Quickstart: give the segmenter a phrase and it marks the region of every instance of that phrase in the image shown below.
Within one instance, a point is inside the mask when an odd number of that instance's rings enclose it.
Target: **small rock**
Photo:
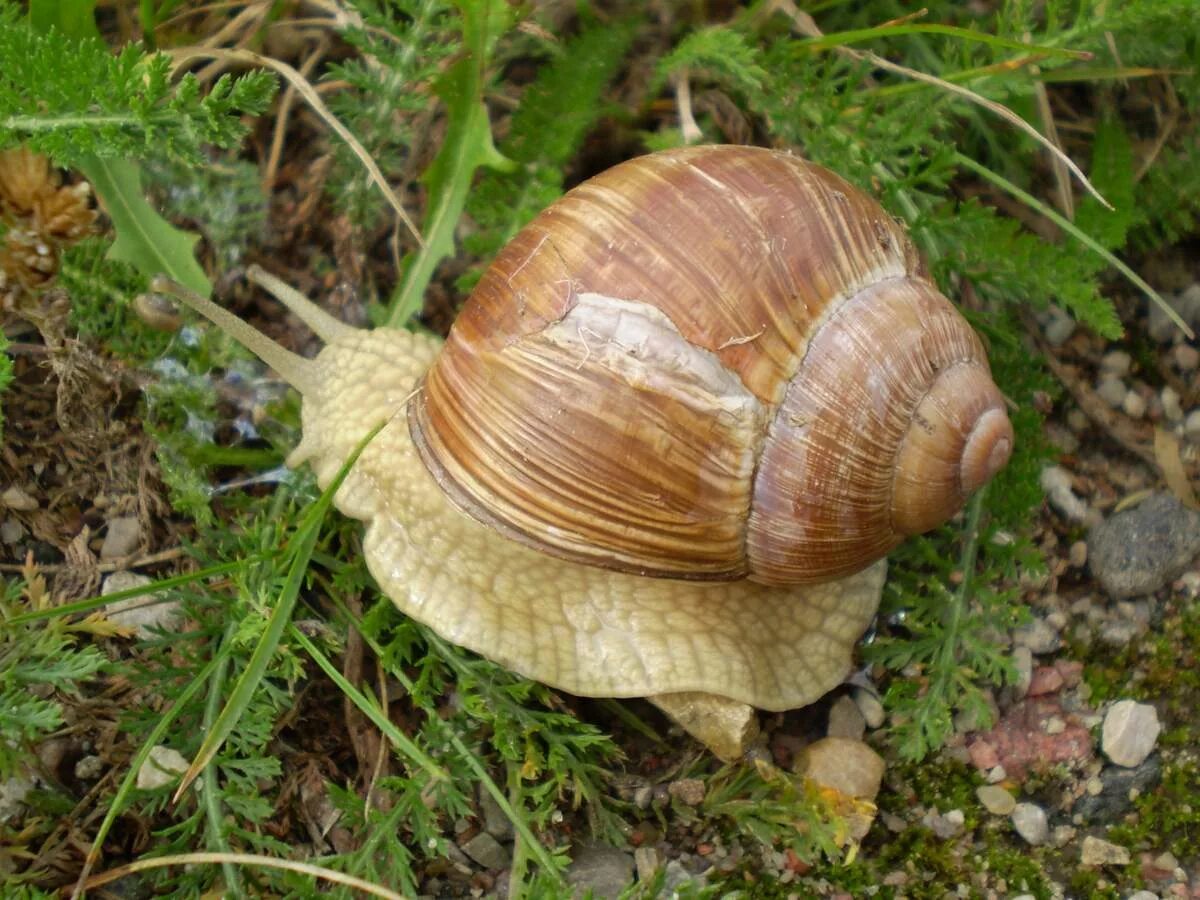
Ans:
[[[1076,522],[1084,522],[1088,517],[1089,509],[1087,504],[1073,493],[1071,474],[1059,466],[1047,466],[1041,471],[1039,482],[1050,504],[1066,519]]]
[[[634,859],[630,854],[612,847],[593,845],[579,848],[566,871],[567,882],[582,895],[590,889],[596,897],[611,900],[618,897],[631,881],[635,866]]]
[[[1200,367],[1200,350],[1189,344],[1181,343],[1172,348],[1171,355],[1176,366],[1183,372],[1190,372]]]
[[[669,897],[678,896],[686,889],[690,891],[702,887],[705,880],[704,876],[695,876],[687,870],[679,860],[674,859],[667,861],[663,886],[665,895]]]
[[[148,593],[105,604],[105,616],[112,622],[122,627],[132,629],[140,639],[154,638],[156,630],[172,631],[183,621],[183,614],[179,603],[159,601],[154,593]],[[153,583],[152,579],[140,574],[122,570],[113,573],[105,578],[101,588],[102,596],[147,586]]]
[[[13,484],[0,495],[0,502],[12,510],[28,512],[38,509],[38,502],[20,487]]]
[[[99,756],[92,754],[84,756],[77,761],[74,768],[74,774],[77,779],[84,781],[94,780],[100,776],[104,768],[103,761]]]
[[[1162,405],[1164,414],[1168,421],[1175,422],[1182,421],[1184,416],[1181,404],[1181,399],[1179,394],[1175,389],[1168,385],[1163,388],[1160,394],[1160,401]]]
[[[931,811],[924,818],[924,822],[940,840],[948,840],[958,836],[963,832],[965,825],[965,816],[962,810],[955,809],[943,814],[936,811]]]
[[[1110,865],[1123,866],[1131,863],[1131,855],[1129,849],[1089,835],[1084,837],[1082,844],[1080,860],[1082,865],[1089,866],[1099,866]]]
[[[37,782],[34,777],[23,775],[15,775],[0,783],[0,824],[15,821],[25,812],[25,800],[29,793],[37,787]]]
[[[1141,764],[1153,750],[1161,728],[1155,707],[1130,700],[1123,700],[1114,704],[1105,715],[1102,731],[1102,750],[1108,758],[1118,765],[1131,769]]]
[[[1195,409],[1188,413],[1185,420],[1184,427],[1185,434],[1188,438],[1193,440],[1200,439],[1200,409]]]
[[[1100,379],[1096,387],[1096,393],[1105,403],[1114,408],[1120,408],[1129,390],[1122,379],[1111,374],[1105,374]]]
[[[1027,647],[1031,653],[1039,655],[1055,652],[1060,648],[1062,642],[1060,634],[1044,618],[1035,618],[1027,624],[1013,630],[1013,645]]]
[[[998,764],[986,771],[986,782],[990,785],[998,785],[1008,780],[1008,775],[1006,770],[1003,765]]]
[[[1091,530],[1089,538],[1089,568],[1110,596],[1119,599],[1127,597],[1151,594],[1180,574],[1200,551],[1200,514],[1186,508],[1171,493],[1155,493],[1133,508],[1117,513]]]
[[[1028,696],[1039,696],[1058,692],[1063,686],[1063,677],[1054,666],[1039,666],[1033,671],[1031,680],[1027,692]]]
[[[705,784],[702,780],[693,778],[685,778],[673,781],[668,786],[668,792],[670,796],[687,806],[695,807],[702,803],[706,792]]]
[[[141,537],[140,525],[136,517],[120,517],[109,520],[106,535],[100,551],[100,559],[109,560],[131,556],[138,548]]]
[[[1026,695],[1032,682],[1033,670],[1033,659],[1032,652],[1028,646],[1014,646],[1012,653],[1012,661],[1016,676],[1014,687],[1015,693],[1018,698]]]
[[[827,737],[812,744],[805,750],[802,772],[810,780],[824,787],[833,788],[851,797],[872,800],[877,796],[885,768],[884,759],[864,743],[843,738]]]
[[[180,775],[188,770],[190,764],[177,750],[163,745],[157,745],[150,750],[146,760],[138,771],[136,785],[139,789],[152,790],[176,783]]]
[[[640,810],[644,811],[650,808],[651,802],[653,798],[653,788],[649,785],[641,785],[634,791],[633,798],[634,805]]]
[[[637,847],[634,852],[635,865],[639,882],[650,882],[663,864],[663,857],[659,850],[653,847]]]
[[[1086,794],[1077,800],[1071,810],[1072,819],[1082,824],[1108,824],[1117,821],[1132,808],[1134,798],[1144,792],[1151,789],[1160,782],[1162,770],[1161,760],[1158,755],[1152,755],[1135,769],[1112,766],[1105,768],[1100,778],[1102,785],[1099,795]]]
[[[513,823],[501,808],[489,791],[480,786],[478,794],[479,806],[483,821],[484,830],[498,840],[507,842],[514,839],[515,832]]]
[[[1100,362],[1100,370],[1121,379],[1130,373],[1132,365],[1132,358],[1129,353],[1121,350],[1113,350],[1103,356]]]
[[[1019,803],[1014,808],[1011,814],[1011,819],[1014,829],[1022,839],[1032,846],[1039,846],[1045,843],[1049,836],[1048,818],[1043,808],[1036,804],[1030,803]]]
[[[856,688],[853,692],[853,698],[861,713],[867,726],[872,729],[877,729],[885,723],[885,710],[877,695],[871,691],[861,688]]]
[[[1130,390],[1124,397],[1121,404],[1121,408],[1124,413],[1131,418],[1138,419],[1142,418],[1146,414],[1147,408],[1147,403],[1140,393],[1135,390]]]
[[[857,741],[861,740],[865,734],[866,724],[865,719],[855,701],[850,696],[842,695],[832,705],[829,712],[827,731],[828,736],[846,738]]]
[[[989,784],[977,788],[976,794],[981,803],[990,814],[1005,816],[1009,815],[1015,810],[1016,802],[1011,793],[999,785]]]
[[[747,704],[704,692],[678,692],[651,696],[647,699],[662,710],[675,722],[706,746],[722,761],[732,762],[740,759],[751,747],[759,733],[758,717],[755,709]]]
[[[1130,621],[1110,621],[1105,622],[1100,629],[1099,636],[1102,643],[1115,648],[1123,648],[1132,642],[1142,630],[1137,623]]]
[[[509,867],[512,861],[511,854],[488,832],[484,831],[477,834],[460,846],[463,853],[480,866],[486,869],[504,869]]]
[[[1074,542],[1070,547],[1068,555],[1070,565],[1076,568],[1081,568],[1086,565],[1088,553],[1088,547],[1085,541],[1080,540]]]
[[[1074,842],[1077,834],[1077,829],[1071,825],[1064,824],[1053,827],[1051,834],[1050,843],[1053,847],[1061,849],[1069,844]]]
[[[1125,900],[1160,900],[1159,895],[1147,890],[1140,890],[1126,896]]]
[[[1200,314],[1200,282],[1191,286],[1177,294],[1164,296],[1168,303],[1183,320],[1195,330]],[[1179,331],[1178,327],[1157,302],[1150,302],[1148,308],[1149,313],[1147,330],[1155,340],[1164,343],[1172,340]]]
[[[1055,347],[1060,346],[1068,340],[1074,331],[1076,323],[1064,310],[1057,306],[1051,305],[1039,317],[1043,327],[1043,335],[1048,344]]]
[[[0,525],[0,541],[6,544],[15,544],[21,540],[27,533],[25,528],[20,521],[12,517],[7,517]]]

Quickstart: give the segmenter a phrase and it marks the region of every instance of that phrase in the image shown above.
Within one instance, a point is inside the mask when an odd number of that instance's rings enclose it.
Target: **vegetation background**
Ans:
[[[887,873],[914,873],[902,895],[940,897],[960,884],[980,896],[1004,883],[1034,895],[1119,896],[1143,883],[1136,866],[1117,872],[1071,871],[974,812],[953,848],[917,822],[848,842],[837,801],[770,761],[721,768],[642,704],[581,701],[527,682],[444,642],[382,600],[361,562],[358,525],[330,513],[308,474],[280,468],[298,433],[298,404],[240,348],[146,293],[158,272],[218,299],[302,353],[311,339],[256,296],[241,275],[255,261],[352,322],[444,330],[489,259],[525,222],[573,184],[618,161],[654,149],[705,141],[788,147],[855,182],[906,223],[938,282],[986,339],[998,381],[1015,406],[1018,454],[995,486],[960,520],[897,554],[878,631],[862,654],[885,691],[889,725],[869,738],[892,765],[879,805],[900,819],[916,803],[970,807],[979,776],[941,751],[964,716],[986,721],[991,689],[1014,679],[1006,636],[1081,529],[1044,512],[1037,472],[1057,451],[1044,439],[1043,418],[1061,413],[1062,385],[1041,362],[1048,323],[1069,316],[1089,338],[1077,363],[1086,371],[1116,341],[1150,374],[1159,368],[1144,332],[1148,306],[1193,282],[1200,195],[1200,20],[1193,0],[870,2],[287,0],[203,4],[164,0],[2,1],[0,19],[0,291],[6,316],[0,370],[5,427],[4,502],[23,534],[6,541],[0,639],[0,780],[22,800],[0,825],[0,870],[5,896],[48,896],[104,870],[146,865],[124,882],[136,896],[355,894],[350,877],[402,894],[564,896],[570,854],[593,842],[720,857],[705,880],[677,881],[670,890],[698,895],[898,894]],[[156,580],[100,600],[99,532],[117,516],[138,520],[136,552],[123,561]],[[485,805],[495,805],[515,828],[505,872],[455,865],[457,845],[477,830]],[[1200,807],[1161,807],[1138,807],[1123,834],[1129,847],[1165,846],[1200,826]],[[101,614],[104,603],[131,597],[178,610],[176,624],[137,634]],[[1173,695],[1172,747],[1195,744],[1194,683],[1188,676],[1151,682]],[[171,749],[191,764],[188,789],[138,782],[144,762]],[[1088,656],[1085,672],[1099,694],[1134,694],[1111,656]],[[1187,796],[1200,786],[1195,759],[1182,751],[1169,759],[1162,783]],[[698,806],[661,792],[643,806],[637,789],[687,778],[704,782]],[[1131,425],[1117,445],[1155,465],[1151,433]],[[1161,642],[1132,652],[1165,668],[1184,650]],[[776,718],[771,728],[797,736],[811,729],[813,711]],[[1200,632],[1192,603],[1170,639],[1187,643]],[[667,890],[663,870],[626,891],[646,898]],[[189,867],[162,860],[198,851],[217,854]]]

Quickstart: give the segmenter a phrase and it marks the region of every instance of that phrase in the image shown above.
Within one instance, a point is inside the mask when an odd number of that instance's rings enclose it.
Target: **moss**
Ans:
[[[994,833],[987,836],[987,847],[984,864],[989,872],[997,879],[1003,879],[1006,883],[1008,895],[1012,896],[1021,893],[1031,894],[1039,900],[1048,900],[1052,895],[1050,881],[1039,862],[1026,851],[1014,848]]]
[[[1144,794],[1135,801],[1136,818],[1132,821],[1116,825],[1109,830],[1109,839],[1135,850],[1150,848],[1157,852],[1168,850],[1186,867],[1200,859],[1196,839],[1200,831],[1200,764],[1192,758],[1167,766],[1161,783],[1154,789]]]
[[[912,791],[900,794],[888,792],[881,799],[881,807],[900,815],[908,813],[915,802],[944,813],[957,808],[965,814],[967,830],[972,830],[978,824],[979,804],[974,792],[984,782],[978,772],[966,764],[943,755],[920,763],[906,762],[891,764],[894,775],[889,777],[895,784],[903,784]]]

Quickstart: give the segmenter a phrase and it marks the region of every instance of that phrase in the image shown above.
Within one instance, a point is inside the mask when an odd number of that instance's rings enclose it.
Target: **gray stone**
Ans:
[[[25,809],[24,801],[28,794],[38,786],[34,775],[17,774],[0,783],[0,823],[14,822],[24,813]]]
[[[830,707],[827,730],[827,736],[847,738],[858,741],[862,739],[865,733],[866,723],[859,707],[850,696],[842,695]]]
[[[513,840],[515,833],[513,824],[490,793],[481,786],[478,795],[479,805],[483,820],[484,830],[498,840],[507,842]]]
[[[1159,895],[1147,890],[1140,890],[1126,896],[1125,900],[1160,900]]]
[[[965,816],[962,810],[956,809],[943,814],[935,810],[926,815],[923,820],[924,824],[932,830],[936,837],[943,840],[947,840],[957,837],[963,832],[965,824]]]
[[[26,529],[20,521],[12,517],[7,517],[0,525],[0,541],[6,544],[14,544],[21,540],[26,534]]]
[[[1054,652],[1060,648],[1062,642],[1060,633],[1055,629],[1043,618],[1034,618],[1027,624],[1013,630],[1013,642],[1016,647],[1025,647],[1033,654],[1045,654]]]
[[[1015,806],[1011,815],[1011,820],[1015,830],[1022,839],[1032,846],[1038,846],[1044,844],[1049,836],[1048,818],[1043,808],[1036,804],[1030,803],[1020,803]]]
[[[1132,509],[1123,510],[1092,529],[1088,539],[1089,551],[1089,568],[1109,595],[1117,599],[1153,593],[1180,574],[1200,551],[1200,514],[1184,507],[1171,493],[1155,493]]]
[[[1114,704],[1106,714],[1102,729],[1102,750],[1111,761],[1126,768],[1132,768],[1141,764],[1153,750],[1161,729],[1156,710],[1152,705],[1138,703],[1132,700],[1123,700]]]
[[[1171,351],[1172,360],[1181,371],[1190,372],[1200,367],[1200,350],[1190,344],[1182,343],[1176,345]]]
[[[1184,415],[1181,403],[1181,398],[1178,392],[1172,387],[1168,385],[1161,390],[1160,399],[1164,415],[1169,422],[1178,422],[1183,420]]]
[[[668,793],[674,799],[687,806],[694,807],[702,804],[706,791],[705,785],[702,780],[693,778],[685,778],[673,781],[668,786]]]
[[[1024,697],[1027,693],[1032,681],[1033,667],[1033,657],[1031,648],[1025,645],[1017,645],[1012,652],[1012,661],[1016,675],[1016,679],[1013,686],[1017,698]]]
[[[1068,340],[1075,329],[1075,321],[1063,310],[1057,306],[1051,305],[1038,317],[1042,324],[1045,340],[1052,346],[1060,346]]]
[[[1132,357],[1128,352],[1121,350],[1114,350],[1107,353],[1101,358],[1100,367],[1102,372],[1108,373],[1120,378],[1124,377],[1130,373],[1132,365]]]
[[[977,798],[988,812],[997,815],[1006,816],[1011,814],[1016,806],[1016,802],[1011,793],[999,785],[990,784],[981,786],[976,791]]]
[[[1124,382],[1119,378],[1109,373],[1101,377],[1096,388],[1096,394],[1108,405],[1114,408],[1120,407],[1126,396],[1128,389]]]
[[[154,638],[156,629],[172,632],[183,620],[183,614],[177,601],[159,601],[153,591],[106,604],[105,615],[108,619],[119,626],[133,630],[140,639]],[[104,579],[100,595],[105,596],[124,591],[152,585],[152,579],[137,573],[122,570],[113,573]]]
[[[659,869],[663,864],[662,854],[655,847],[637,847],[634,852],[635,865],[639,882],[648,882],[653,879]]]
[[[488,832],[482,831],[460,845],[463,853],[480,866],[486,869],[504,869],[510,867],[512,860],[511,853],[503,846]]]
[[[577,892],[574,896],[582,896],[590,889],[597,898],[616,899],[632,880],[635,866],[634,858],[627,852],[608,846],[592,845],[578,848],[566,872],[568,883]]]
[[[19,486],[11,485],[0,496],[0,503],[15,511],[29,512],[38,509],[38,501]]]
[[[105,537],[100,552],[100,559],[105,560],[119,559],[130,556],[137,550],[141,539],[140,525],[136,517],[118,517],[109,520]]]
[[[1200,283],[1195,283],[1178,294],[1165,296],[1166,301],[1185,322],[1195,330],[1200,322]],[[1179,328],[1157,302],[1151,301],[1148,308],[1148,331],[1155,340],[1164,343],[1171,341],[1179,333]]]
[[[147,758],[137,773],[136,786],[143,790],[152,790],[179,782],[179,776],[189,768],[189,762],[176,750],[160,744],[151,749]]]
[[[74,769],[75,778],[87,781],[94,780],[102,774],[104,767],[103,760],[97,755],[92,754],[81,757],[76,763]]]
[[[1128,416],[1134,419],[1140,419],[1146,414],[1148,405],[1144,397],[1136,390],[1131,389],[1125,396],[1122,401],[1121,406],[1122,411]]]
[[[877,729],[885,723],[885,710],[878,696],[872,691],[862,688],[856,688],[853,693],[853,698],[861,713],[867,726],[872,729]]]
[[[1080,859],[1083,866],[1099,866],[1110,865],[1121,866],[1128,865],[1131,861],[1131,854],[1128,849],[1096,837],[1089,835],[1083,838]]]
[[[1132,808],[1133,798],[1157,785],[1161,778],[1161,758],[1156,754],[1146,759],[1141,765],[1133,769],[1111,766],[1101,773],[1101,792],[1097,795],[1086,794],[1076,801],[1071,811],[1073,818],[1082,824],[1109,824],[1117,821]]]

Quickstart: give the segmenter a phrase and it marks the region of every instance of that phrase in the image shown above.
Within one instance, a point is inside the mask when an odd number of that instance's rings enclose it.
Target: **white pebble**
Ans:
[[[1139,419],[1145,415],[1147,409],[1147,405],[1145,400],[1137,390],[1130,389],[1125,395],[1121,404],[1121,407],[1125,414],[1132,418]]]
[[[1188,438],[1195,440],[1200,439],[1200,408],[1190,411],[1185,419],[1184,429]]]
[[[1152,705],[1138,703],[1132,700],[1123,700],[1114,704],[1107,712],[1102,728],[1102,750],[1111,761],[1118,765],[1131,768],[1140,765],[1153,750],[1161,729],[1156,710]]]
[[[1101,376],[1096,388],[1097,395],[1111,407],[1116,408],[1121,406],[1129,389],[1121,378],[1107,373]]]
[[[1048,818],[1045,812],[1038,804],[1028,803],[1021,803],[1016,805],[1011,815],[1011,820],[1014,828],[1023,840],[1032,846],[1038,846],[1045,843],[1049,836]]]
[[[1176,390],[1168,385],[1163,388],[1160,396],[1164,414],[1168,421],[1177,422],[1183,419],[1183,413],[1180,400],[1180,396]]]
[[[1119,865],[1128,865],[1131,860],[1130,851],[1124,847],[1089,835],[1083,838],[1081,853],[1081,863],[1086,866]]]
[[[136,785],[139,789],[150,790],[175,783],[181,774],[187,771],[190,763],[176,750],[160,744],[151,749],[147,758],[137,773]]]
[[[1057,306],[1050,306],[1041,317],[1044,337],[1049,344],[1056,347],[1061,345],[1067,341],[1075,330],[1076,323],[1067,313]]]
[[[1104,355],[1100,363],[1101,372],[1108,373],[1120,378],[1129,374],[1132,364],[1132,358],[1130,354],[1121,350],[1114,350]]]

